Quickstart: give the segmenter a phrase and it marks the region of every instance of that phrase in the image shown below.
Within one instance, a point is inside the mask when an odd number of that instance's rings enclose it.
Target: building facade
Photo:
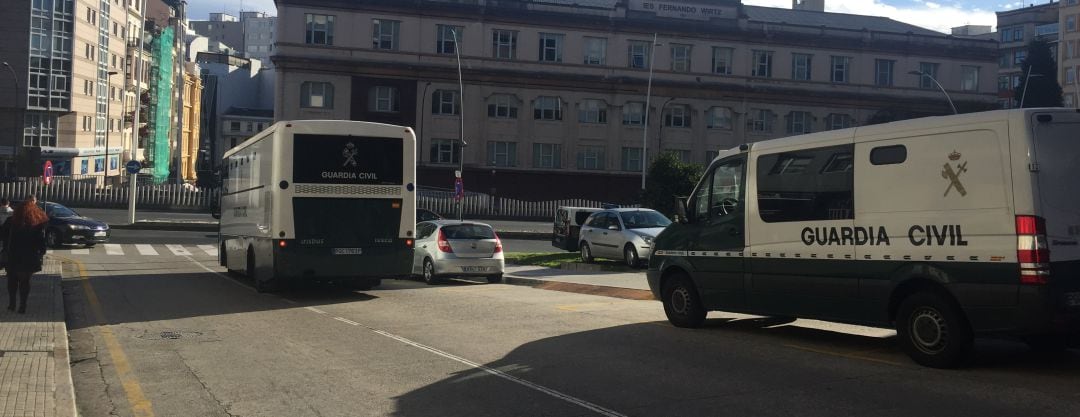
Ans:
[[[261,60],[263,67],[269,67],[271,63],[269,58],[273,49],[277,18],[266,13],[262,12],[242,11],[239,18],[225,13],[210,13],[208,21],[191,21],[190,25],[193,30],[200,35],[221,43],[240,53],[247,58]],[[224,48],[210,49],[210,52],[220,52],[229,53]]]
[[[1001,108],[1011,108],[1019,106],[1020,97],[1016,97],[1015,91],[1025,80],[1021,65],[1027,57],[1029,41],[1037,37],[1041,37],[1053,43],[1053,51],[1057,52],[1059,33],[1059,4],[1054,2],[996,13],[1000,53],[998,67],[998,103]]]
[[[1065,0],[1060,2],[1059,16],[1060,40],[1058,51],[1059,77],[1063,90],[1064,106],[1080,108],[1080,83],[1077,79],[1077,75],[1080,70],[1080,53],[1078,49],[1080,45],[1080,25],[1077,21],[1080,17],[1080,0]]]
[[[803,10],[755,7],[728,0],[674,2],[630,0],[576,2],[533,0],[468,2],[414,1],[279,0],[277,43],[273,58],[276,72],[275,119],[347,119],[411,125],[419,132],[419,185],[450,188],[460,158],[464,158],[466,189],[519,198],[542,199],[578,197],[628,202],[640,187],[642,167],[660,151],[677,153],[684,161],[704,164],[721,150],[752,141],[924,115],[952,113],[932,79],[938,80],[963,112],[994,107],[997,45],[994,41],[957,38],[883,18],[820,12],[816,2],[802,2]],[[464,100],[459,93],[456,54],[461,55]]]

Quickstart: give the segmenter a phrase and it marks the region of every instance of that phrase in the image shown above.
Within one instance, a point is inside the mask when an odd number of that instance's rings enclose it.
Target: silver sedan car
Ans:
[[[671,223],[669,219],[655,210],[638,208],[621,208],[604,210],[593,214],[587,219],[580,232],[580,247],[581,259],[585,262],[591,262],[596,258],[621,259],[627,265],[634,268],[641,266],[650,257],[653,239]]]
[[[421,276],[427,284],[434,284],[446,277],[485,277],[489,283],[497,283],[502,281],[504,270],[504,256],[501,242],[490,225],[475,222],[451,220],[424,221],[417,225],[417,237],[415,243],[413,274]]]

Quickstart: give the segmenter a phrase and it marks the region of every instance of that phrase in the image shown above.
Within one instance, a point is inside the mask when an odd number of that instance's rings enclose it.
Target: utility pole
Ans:
[[[459,172],[463,181],[464,154],[467,143],[464,134],[464,100],[463,81],[461,65],[460,48],[458,41],[458,34],[456,30],[451,27],[451,33],[454,39],[455,52],[457,63],[457,68],[459,83],[459,116],[460,120],[459,137],[461,142],[459,156]],[[463,221],[463,200],[459,200],[457,204],[458,219]],[[464,196],[464,187],[462,187],[462,196]]]
[[[138,37],[137,55],[135,68],[136,104],[134,112],[133,128],[129,150],[129,160],[136,160],[136,152],[138,144],[140,115],[142,94],[142,90],[141,86],[144,72],[143,57],[145,37],[145,19],[146,0],[141,0],[141,5],[139,9],[139,14],[140,20],[137,33]],[[137,183],[137,178],[138,174],[130,174],[129,184],[128,219],[130,224],[134,224],[136,220],[135,215]]]
[[[654,37],[650,47],[649,70],[646,98],[644,112],[644,118],[641,160],[641,190],[644,192],[646,188],[647,154],[647,142],[650,107],[651,91],[653,76],[655,49],[657,45],[657,33],[654,33]]]

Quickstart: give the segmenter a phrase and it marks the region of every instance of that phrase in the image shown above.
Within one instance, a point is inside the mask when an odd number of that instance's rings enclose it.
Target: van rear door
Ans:
[[[1080,128],[1080,113],[1070,112],[1047,112],[1031,114],[1034,154],[1032,159],[1040,209],[1038,214],[1046,220],[1047,238],[1050,248],[1051,272],[1050,281],[1071,290],[1080,289],[1080,194],[1076,190],[1077,181],[1080,177],[1080,138],[1076,135]]]

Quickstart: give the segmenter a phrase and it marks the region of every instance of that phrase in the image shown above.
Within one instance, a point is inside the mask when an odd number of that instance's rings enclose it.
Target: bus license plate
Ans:
[[[360,248],[333,248],[333,255],[362,255],[362,249]]]
[[[1071,292],[1065,294],[1066,304],[1070,307],[1080,307],[1080,292]]]
[[[463,266],[462,268],[461,266],[462,272],[469,273],[487,272],[487,267],[481,266]]]

